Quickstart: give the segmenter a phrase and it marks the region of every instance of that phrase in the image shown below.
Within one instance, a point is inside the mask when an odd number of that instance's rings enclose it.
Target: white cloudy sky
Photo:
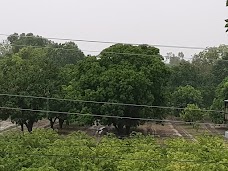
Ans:
[[[77,39],[82,39],[123,42],[150,44],[172,45],[202,47],[217,46],[220,44],[228,44],[228,38],[224,28],[225,23],[224,19],[228,18],[228,8],[225,7],[225,0],[0,0],[0,14],[1,18],[0,33],[11,34],[15,32],[22,33],[21,32],[38,34],[44,37],[53,37]],[[79,47],[84,50],[101,50],[109,45],[100,44],[78,43]],[[160,48],[163,55],[171,51],[176,53],[182,51],[189,57],[198,51],[192,50],[164,48]],[[6,37],[1,36],[1,40]]]

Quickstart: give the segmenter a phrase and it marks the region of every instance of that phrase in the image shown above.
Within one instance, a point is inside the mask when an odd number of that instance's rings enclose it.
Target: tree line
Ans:
[[[33,35],[32,33],[26,34],[20,34],[15,33],[8,37],[0,46],[0,92],[3,94],[12,94],[67,99],[74,99],[103,102],[139,104],[144,104],[158,106],[172,106],[180,108],[186,108],[186,110],[164,110],[156,108],[148,108],[142,107],[87,103],[72,101],[63,101],[52,99],[29,98],[19,97],[1,96],[0,105],[9,107],[38,110],[68,112],[89,113],[94,114],[127,117],[153,118],[160,119],[166,118],[168,114],[180,117],[186,121],[198,121],[208,117],[214,122],[219,123],[223,123],[223,114],[217,113],[191,112],[195,109],[210,109],[223,110],[223,100],[228,98],[228,78],[226,78],[228,73],[228,58],[227,51],[228,47],[224,45],[217,47],[208,48],[198,54],[196,54],[191,62],[185,61],[181,52],[178,56],[173,55],[169,64],[164,63],[164,59],[160,54],[158,48],[146,45],[141,45],[137,46],[122,44],[115,44],[105,49],[97,56],[85,55],[74,42],[57,43],[40,36]],[[130,127],[135,127],[143,122],[136,120],[83,116],[44,112],[36,112],[17,110],[1,109],[0,119],[4,120],[9,118],[14,122],[21,126],[22,131],[25,127],[31,132],[35,122],[44,118],[48,119],[52,128],[57,119],[59,123],[61,129],[65,121],[68,125],[72,122],[80,124],[92,124],[94,120],[98,120],[105,125],[113,125],[119,134],[130,134]]]

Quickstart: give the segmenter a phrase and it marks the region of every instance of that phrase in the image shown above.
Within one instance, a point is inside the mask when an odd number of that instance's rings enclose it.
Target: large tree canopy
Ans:
[[[156,105],[162,105],[165,98],[163,92],[163,88],[167,81],[169,73],[168,69],[163,62],[158,49],[146,45],[140,46],[135,46],[118,44],[108,48],[101,52],[98,59],[93,57],[89,57],[78,65],[75,70],[75,76],[70,83],[65,89],[68,95],[72,98],[100,101],[141,104]],[[157,111],[152,113],[144,108],[128,106],[100,105],[84,105],[84,107],[89,108],[91,113],[99,113],[105,115],[125,116],[134,117],[149,117],[145,115],[149,113],[156,117],[162,117],[162,114]],[[140,123],[137,121],[132,121],[121,119],[105,119],[106,123],[114,125],[120,133],[125,126],[127,134],[131,126],[135,126]]]
[[[168,87],[169,91],[171,92],[175,91],[176,88],[180,86],[185,86],[189,85],[200,91],[202,95],[203,100],[202,107],[209,108],[212,104],[213,100],[215,96],[215,89],[218,84],[227,76],[227,65],[228,63],[226,59],[228,49],[226,45],[221,45],[218,47],[214,47],[208,48],[199,53],[194,55],[192,62],[183,61],[178,65],[171,67],[172,74],[171,75]]]
[[[26,48],[11,56],[13,57],[8,57],[3,60],[1,65],[1,69],[2,75],[0,80],[1,84],[1,92],[9,94],[15,94],[35,96],[46,96],[49,94],[54,93],[57,87],[56,87],[55,83],[57,80],[58,73],[58,69],[49,61],[45,57],[44,51],[35,49]],[[10,117],[12,121],[14,121],[22,126],[25,124],[31,132],[33,123],[37,121],[42,118],[42,115],[31,112],[23,111],[18,112],[14,112]],[[13,107],[38,109],[42,109],[46,108],[46,104],[41,100],[37,99],[23,98],[12,98],[8,100],[12,102]],[[24,54],[29,54],[28,56]]]
[[[75,64],[84,58],[84,54],[79,49],[76,44],[69,42],[62,44],[57,44],[39,36],[35,36],[31,33],[27,34],[20,34],[22,35],[14,34],[8,37],[9,40],[13,49],[12,54],[5,56],[0,62],[0,85],[1,93],[48,97],[63,97],[61,86],[65,84],[67,76],[62,78],[65,68],[67,72],[67,64]],[[62,110],[60,106],[64,106],[63,109],[66,109],[66,104],[62,102],[61,104],[55,101],[48,102],[47,100],[28,98],[8,98],[4,97],[1,103],[6,106],[30,109],[46,109],[51,108],[58,111]],[[11,120],[21,125],[22,129],[25,124],[30,132],[31,132],[33,124],[46,115],[38,113],[25,111],[2,111],[1,119],[6,119],[10,116]],[[48,114],[47,118],[49,119],[53,128],[54,121],[57,117],[59,119],[62,127],[62,116],[55,114]]]

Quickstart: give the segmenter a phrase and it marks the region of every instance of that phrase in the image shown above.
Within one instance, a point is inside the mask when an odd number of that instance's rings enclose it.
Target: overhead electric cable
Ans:
[[[11,44],[11,46],[20,47],[28,47],[42,49],[49,49],[60,50],[73,51],[77,49],[74,48],[67,48],[59,47],[45,46],[41,46],[25,45],[21,45]],[[160,54],[154,55],[144,54],[132,53],[118,52],[114,52],[102,51],[102,54],[110,54],[125,55],[139,56],[143,56],[154,57],[154,56],[159,57],[165,57],[167,56],[158,55]],[[81,52],[79,51],[84,52],[97,53],[101,53],[101,51],[89,50],[81,50],[79,49],[76,51]]]
[[[49,113],[57,114],[68,115],[88,116],[97,117],[110,118],[121,119],[132,120],[147,121],[162,122],[177,123],[194,124],[204,125],[206,124],[210,124],[212,123],[198,122],[193,122],[179,121],[175,120],[157,119],[145,118],[135,117],[119,116],[105,115],[97,114],[85,113],[69,112],[51,111],[47,110],[31,109],[23,108],[7,107],[1,106],[0,109],[11,110],[27,111],[32,112]]]
[[[89,100],[71,99],[65,99],[59,98],[47,97],[37,96],[23,95],[5,94],[1,93],[0,96],[16,97],[29,98],[37,99],[54,100],[60,101],[77,102],[87,103],[100,104],[106,104],[110,105],[127,106],[137,107],[154,108],[165,109],[180,110],[184,110],[185,108],[178,107],[162,106],[151,105],[141,104],[123,103],[112,102],[108,102],[96,101]],[[193,111],[211,112],[225,113],[224,112],[224,111],[213,110],[209,109],[190,109]]]
[[[173,48],[187,49],[191,49],[202,50],[207,48],[205,47],[206,48],[202,47],[198,47],[186,46],[170,45],[151,44],[135,43],[120,42],[110,41],[91,40],[85,39],[75,39],[63,38],[47,37],[43,37],[29,36],[25,36],[27,35],[21,37],[33,38],[37,38],[38,39],[42,38],[52,40],[70,41],[75,42],[80,42],[91,43],[108,44],[118,44],[135,45],[147,45],[156,47]],[[13,36],[15,35],[12,35],[0,33],[1,36]],[[16,37],[16,35],[14,36]],[[19,34],[18,36],[20,36]]]

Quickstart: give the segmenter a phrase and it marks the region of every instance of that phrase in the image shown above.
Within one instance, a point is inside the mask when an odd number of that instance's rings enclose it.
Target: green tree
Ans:
[[[184,111],[182,111],[180,115],[183,120],[187,122],[193,122],[200,121],[202,120],[204,116],[204,112],[202,112],[200,108],[197,105],[193,104],[188,104],[186,108],[185,107]]]
[[[15,53],[19,52],[19,50],[27,46],[42,47],[48,46],[49,45],[53,43],[49,40],[41,37],[42,36],[36,36],[32,34],[34,33],[29,33],[27,34],[23,33],[19,35],[18,33],[15,33],[11,35],[6,39],[9,41],[13,48],[12,49],[13,53]]]
[[[1,66],[2,76],[0,81],[1,83],[1,91],[7,94],[14,94],[34,96],[46,96],[49,94],[53,94],[57,90],[56,83],[57,78],[59,73],[58,68],[54,65],[46,58],[45,53],[42,49],[24,48],[17,53],[10,57],[5,58]],[[19,124],[23,131],[23,125],[27,125],[28,131],[32,131],[33,124],[46,115],[37,112],[21,111],[13,111],[10,116],[11,120]],[[25,98],[9,98],[6,102],[7,106],[9,102],[11,107],[16,107],[28,109],[46,109],[47,107],[45,101],[41,99]]]
[[[217,85],[219,84],[227,77],[228,73],[228,54],[221,59],[223,60],[218,60],[216,64],[214,66],[212,72],[213,76],[213,80],[216,86]]]
[[[144,104],[153,105],[161,105],[164,103],[165,95],[163,92],[164,85],[166,84],[169,73],[168,69],[163,62],[158,49],[146,45],[140,46],[136,46],[117,44],[102,51],[98,58],[93,57],[89,57],[85,60],[79,63],[76,70],[73,78],[69,85],[65,87],[68,97],[79,99],[98,101],[102,101],[124,103]],[[135,117],[146,117],[145,109],[129,106],[118,106],[103,104],[83,104],[85,108],[89,109],[91,113],[100,113],[105,115],[109,115]],[[119,134],[124,132],[129,134],[131,127],[139,124],[138,120],[131,121],[124,119],[114,119],[108,118],[101,121],[107,124],[114,124]],[[164,115],[158,111],[152,111],[154,112],[148,111],[146,112],[152,117],[160,118]]]
[[[176,91],[173,92],[172,97],[172,102],[173,106],[181,108],[184,108],[188,106],[188,104],[202,105],[202,96],[200,91],[195,89],[194,87],[187,85],[189,86],[182,86],[178,87]]]
[[[227,61],[228,46],[226,45],[221,45],[218,47],[211,47],[206,49],[198,54],[195,55],[192,62],[199,70],[200,72],[201,78],[206,84],[207,85],[217,86],[226,76],[227,75],[226,70],[227,64],[226,59]]]
[[[228,98],[228,78],[226,78],[222,81],[223,82],[219,84],[216,90],[216,95],[212,105],[212,109],[220,111],[223,111],[224,107],[224,100],[227,100]],[[212,120],[216,123],[223,123],[224,119],[224,114],[222,113],[216,112],[212,112],[211,115]]]
[[[206,49],[198,54],[194,55],[192,63],[198,70],[199,80],[200,78],[201,82],[196,88],[200,90],[202,94],[203,98],[203,102],[204,106],[205,107],[209,108],[211,105],[213,101],[215,94],[215,89],[218,83],[217,84],[217,79],[213,74],[213,69],[215,66],[218,60],[220,60],[227,50],[227,46],[225,45],[221,45],[218,47],[211,47]]]
[[[181,86],[185,86],[189,85],[193,87],[196,87],[202,84],[202,82],[200,79],[199,71],[198,68],[193,65],[189,62],[185,61],[183,61],[177,66],[175,66],[171,68],[172,73],[170,77],[170,81],[169,86],[171,89],[171,91],[175,90],[177,87]]]
[[[67,42],[63,44],[54,43],[40,36],[36,36],[31,33],[27,34],[22,33],[20,36],[16,33],[8,37],[8,40],[13,48],[13,58],[17,57],[24,64],[13,63],[11,67],[12,70],[7,73],[12,76],[11,80],[15,81],[19,81],[13,76],[13,72],[18,72],[18,78],[22,77],[18,86],[20,90],[11,91],[12,94],[25,94],[29,95],[50,97],[63,98],[64,96],[62,92],[62,85],[65,85],[66,78],[70,76],[66,75],[63,75],[62,72],[67,64],[75,64],[84,58],[84,55],[75,43],[71,42]],[[47,109],[57,111],[70,111],[71,106],[63,101],[54,101],[42,100],[40,103],[40,109]],[[59,119],[59,124],[61,129],[65,119],[69,117],[65,115],[50,113],[46,113],[48,119],[49,119],[52,129],[56,119]],[[10,87],[9,85],[7,92],[10,92]],[[8,61],[13,60],[9,56]],[[7,68],[7,64],[2,66]],[[30,75],[27,77],[28,72]],[[70,74],[68,71],[66,74]],[[25,82],[22,84],[22,80]],[[35,90],[29,90],[33,88]]]
[[[67,64],[75,64],[80,60],[81,60],[85,57],[83,53],[74,42],[65,42],[67,43],[59,44],[55,43],[52,44],[52,48],[49,48],[48,51],[47,56],[50,60],[54,62],[54,64],[60,67],[64,66]]]
[[[83,90],[82,84],[77,86],[77,91],[72,90],[71,86],[68,87],[68,85],[72,80],[75,81],[79,79],[82,74],[78,72],[83,72],[82,68],[79,69],[78,66],[85,62],[84,61],[84,60],[81,61],[77,61],[80,62],[75,65],[73,64],[68,64],[60,68],[59,67],[59,72],[57,77],[56,80],[55,88],[55,92],[54,92],[48,96],[61,99],[67,98],[65,99],[70,99],[76,95],[74,94],[67,94],[70,92],[79,94],[84,92],[83,91],[77,92],[79,90]],[[66,101],[60,100],[56,100],[52,99],[47,101],[48,106],[49,110],[53,111],[70,112],[80,112],[82,109],[82,104],[75,102]],[[75,115],[70,115],[54,113],[48,113],[48,118],[50,122],[52,129],[57,119],[59,120],[59,127],[62,128],[63,124],[66,120],[67,123],[74,122],[78,119],[80,118]],[[88,110],[84,110],[87,108],[84,108],[82,112],[89,112]],[[92,122],[91,120],[90,125]],[[82,118],[84,117],[79,117]]]
[[[221,45],[218,47],[211,47],[206,49],[199,53],[194,55],[192,62],[181,61],[180,65],[171,67],[172,72],[168,88],[169,88],[170,92],[173,92],[177,87],[182,86],[190,85],[195,88],[201,91],[202,97],[203,99],[202,106],[206,108],[210,108],[211,105],[215,96],[215,89],[218,84],[222,81],[227,74],[226,71],[226,61],[220,59],[225,59],[225,57],[228,51],[228,49],[226,45]]]

